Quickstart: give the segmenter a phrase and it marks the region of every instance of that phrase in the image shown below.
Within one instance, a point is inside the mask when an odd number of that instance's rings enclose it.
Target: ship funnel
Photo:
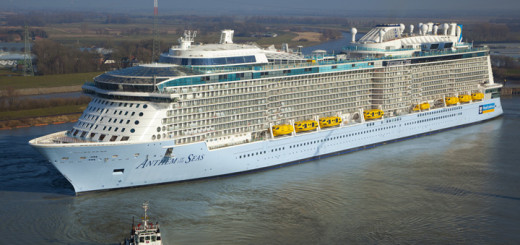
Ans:
[[[400,34],[402,35],[403,34],[405,29],[405,25],[401,23],[400,26]]]
[[[444,35],[448,35],[449,24],[445,23],[442,25],[443,29],[443,33]]]
[[[461,31],[462,31],[460,27],[458,26],[457,25],[456,32],[456,36],[459,37],[461,37]],[[459,38],[458,41],[459,42],[461,42],[461,38]]]
[[[456,30],[457,24],[455,23],[451,23],[450,26],[450,34],[448,35],[452,36],[456,36]]]
[[[433,28],[433,34],[436,35],[437,35],[438,27],[438,25],[434,25]]]
[[[355,37],[357,33],[357,29],[355,28],[353,28],[351,29],[352,41],[350,42],[355,43]]]
[[[383,41],[383,39],[385,32],[382,28],[379,32],[380,40],[379,40],[381,44]]]
[[[421,26],[421,31],[422,35],[426,35],[428,32],[428,25],[424,24]]]
[[[419,23],[418,25],[419,35],[420,35],[424,34],[422,33],[422,29],[423,23]]]
[[[410,29],[410,35],[414,34],[413,33],[414,27],[415,26],[411,24],[409,27]]]
[[[222,30],[221,34],[220,43],[221,44],[228,44],[226,43],[232,44],[233,42],[233,38],[234,30],[233,30],[225,29],[227,30]]]

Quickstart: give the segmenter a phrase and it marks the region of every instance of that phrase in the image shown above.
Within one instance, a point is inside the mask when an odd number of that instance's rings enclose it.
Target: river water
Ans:
[[[427,136],[384,145],[370,149],[270,170],[215,179],[85,194],[76,197],[68,181],[37,152],[26,143],[30,139],[47,133],[70,128],[71,124],[55,125],[0,131],[0,228],[3,244],[116,244],[128,234],[133,215],[138,220],[142,213],[141,202],[150,201],[150,218],[160,221],[164,244],[517,244],[520,240],[520,167],[518,156],[520,141],[520,97],[503,98],[504,113],[502,117],[479,124]]]

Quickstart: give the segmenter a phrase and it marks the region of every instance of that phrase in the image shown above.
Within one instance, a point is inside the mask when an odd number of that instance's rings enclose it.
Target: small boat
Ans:
[[[272,130],[273,136],[277,136],[290,134],[294,131],[294,127],[292,125],[288,124],[283,124],[285,125],[276,125],[272,126]]]
[[[469,95],[459,95],[458,100],[459,98],[459,102],[463,103],[467,103],[471,101],[472,99],[473,98]]]
[[[473,93],[471,94],[472,100],[482,100],[484,98],[484,94],[479,92],[475,92],[477,93]]]
[[[313,120],[304,120],[306,121],[301,121],[295,122],[295,131],[298,132],[310,131],[316,129],[318,126],[318,122],[317,122]]]
[[[121,244],[130,245],[144,244],[149,245],[162,245],[162,241],[160,232],[160,228],[158,222],[154,224],[148,220],[147,212],[149,204],[150,203],[146,202],[142,206],[144,210],[144,217],[142,218],[142,222],[137,225],[132,224],[132,229],[130,233],[130,238],[125,239],[125,241]]]
[[[460,100],[456,97],[446,97],[445,99],[446,105],[456,105],[459,101]]]
[[[364,114],[364,119],[367,120],[378,119],[384,116],[384,111],[379,109],[372,109],[368,110],[365,110],[363,114]]]
[[[328,117],[320,118],[319,120],[319,124],[321,128],[331,127],[339,125],[342,123],[342,119],[340,117],[336,116],[331,116],[333,117]]]
[[[413,112],[414,111],[426,110],[430,108],[430,104],[428,103],[422,103],[417,105],[413,108]]]

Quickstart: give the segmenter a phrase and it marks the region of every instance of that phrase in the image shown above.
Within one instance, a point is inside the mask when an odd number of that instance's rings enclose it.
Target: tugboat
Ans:
[[[145,244],[148,245],[162,245],[162,241],[160,232],[160,228],[158,222],[154,224],[148,220],[147,212],[149,204],[148,202],[144,202],[142,206],[144,210],[144,217],[142,218],[142,222],[136,226],[132,221],[132,228],[130,234],[130,238],[125,239],[125,241],[120,244],[129,245]]]

